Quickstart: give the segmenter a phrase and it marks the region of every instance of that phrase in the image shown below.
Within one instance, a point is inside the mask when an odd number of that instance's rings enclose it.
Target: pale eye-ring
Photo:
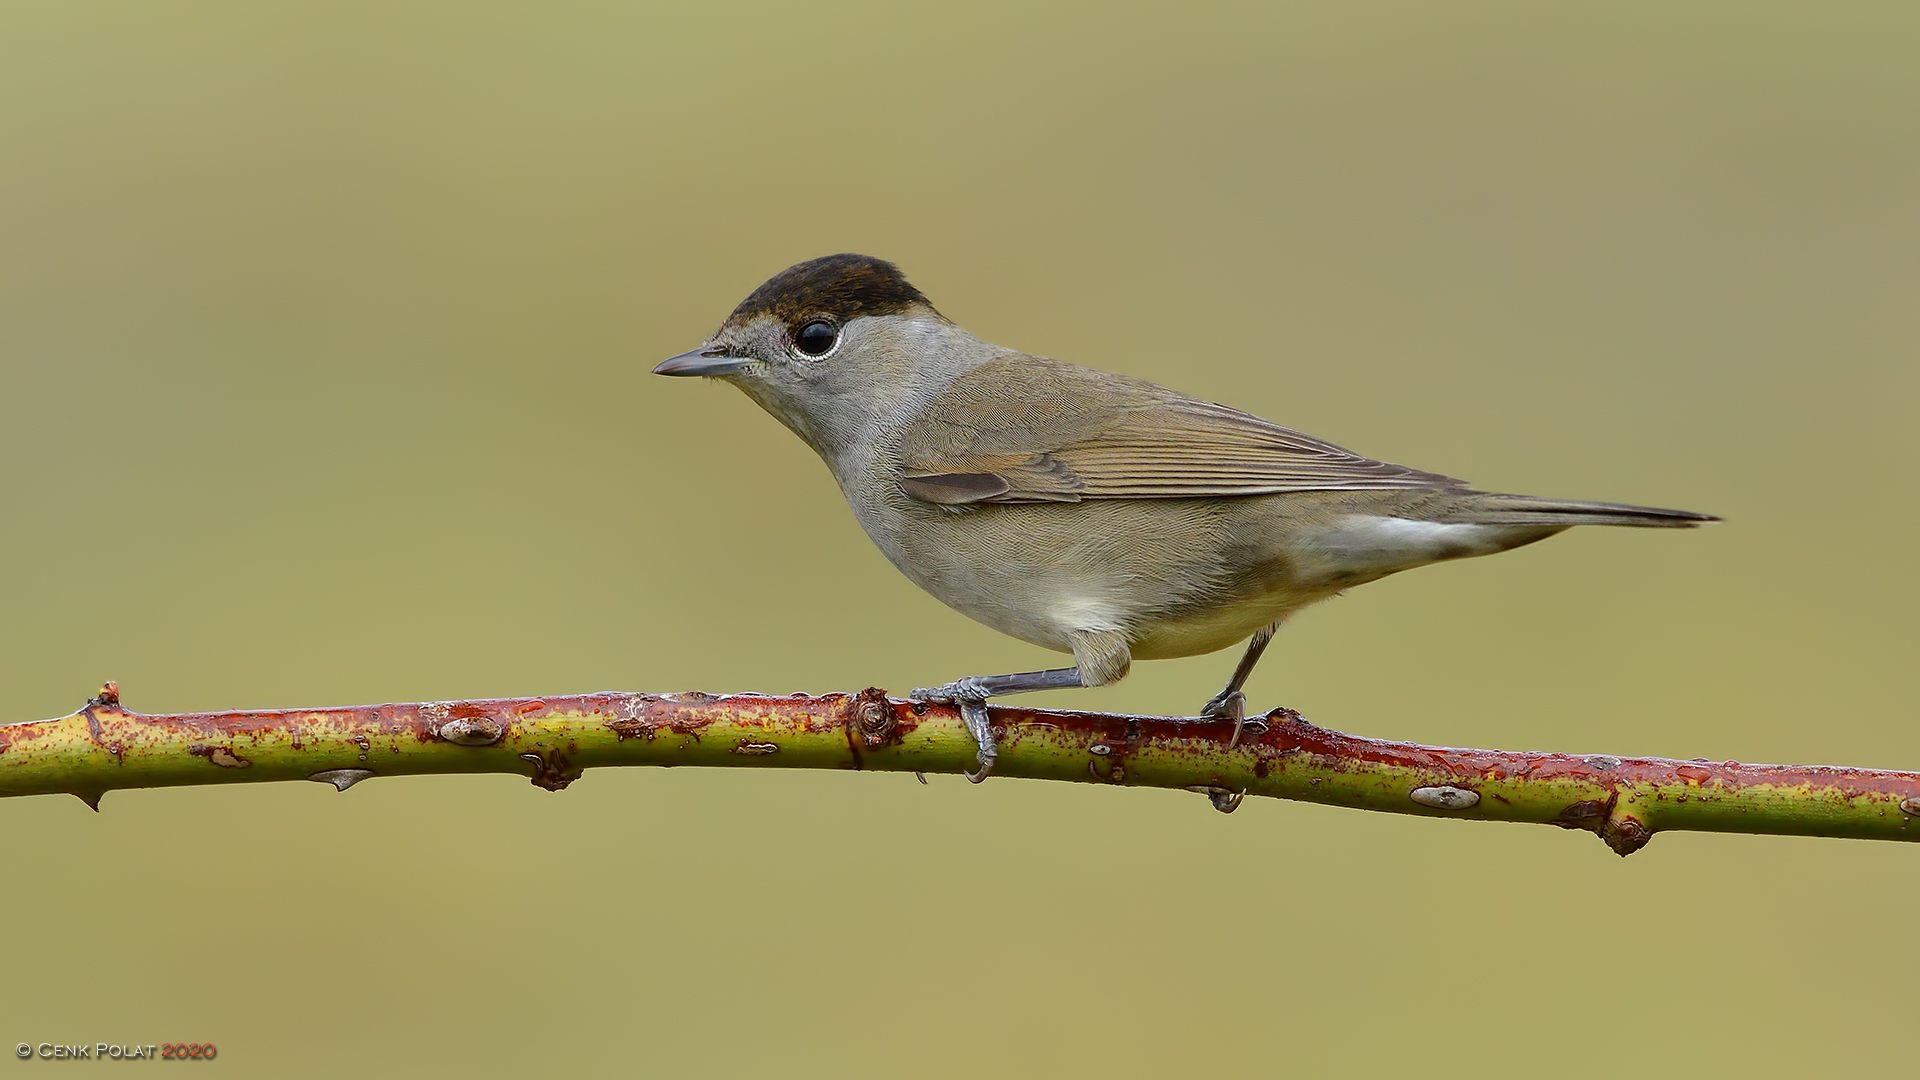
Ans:
[[[795,344],[799,351],[805,355],[817,357],[825,354],[833,348],[837,340],[838,332],[832,324],[825,321],[813,321],[802,327],[795,336]]]

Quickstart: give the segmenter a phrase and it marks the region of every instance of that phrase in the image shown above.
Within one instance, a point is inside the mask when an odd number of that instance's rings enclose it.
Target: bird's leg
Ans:
[[[1277,621],[1258,630],[1250,640],[1248,647],[1224,689],[1207,703],[1200,712],[1203,718],[1217,720],[1232,719],[1235,725],[1230,747],[1236,745],[1246,725],[1244,685],[1279,626]]]
[[[1079,667],[1002,675],[966,677],[938,687],[913,690],[909,696],[912,701],[952,704],[958,708],[969,733],[975,738],[978,748],[979,771],[966,774],[970,782],[979,783],[991,773],[997,753],[997,744],[988,720],[985,704],[990,697],[1023,692],[1060,688],[1075,688],[1083,685]]]

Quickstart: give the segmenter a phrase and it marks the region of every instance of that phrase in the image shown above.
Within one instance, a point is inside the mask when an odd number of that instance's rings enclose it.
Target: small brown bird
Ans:
[[[1366,458],[1296,431],[1138,379],[1069,364],[983,342],[941,316],[892,264],[872,257],[844,253],[802,263],[776,274],[741,303],[703,347],[658,364],[655,374],[713,376],[731,381],[822,456],[863,528],[897,569],[945,604],[1010,636],[1075,656],[1073,668],[964,678],[913,697],[957,705],[979,745],[977,783],[991,771],[996,749],[983,704],[991,696],[1049,688],[1107,685],[1124,677],[1132,661],[1209,653],[1252,638],[1229,682],[1202,710],[1202,718],[1245,724],[1243,686],[1280,622],[1311,603],[1404,569],[1527,545],[1579,524],[1688,528],[1717,518],[1685,511],[1480,492],[1458,480]]]

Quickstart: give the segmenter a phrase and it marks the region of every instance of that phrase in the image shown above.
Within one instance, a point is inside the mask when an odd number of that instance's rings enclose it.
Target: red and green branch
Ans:
[[[126,711],[113,684],[67,717],[0,726],[0,796],[69,792],[96,806],[105,791],[127,788],[308,779],[345,789],[366,779],[432,773],[518,772],[548,790],[562,790],[588,768],[637,765],[802,768],[962,774],[974,767],[974,745],[954,708],[889,699],[881,690],[811,696],[610,693],[311,709],[146,715]],[[994,776],[1182,789],[1203,793],[1225,811],[1250,794],[1421,816],[1548,824],[1594,832],[1623,856],[1641,848],[1655,832],[1681,830],[1920,840],[1920,773],[1823,766],[1794,766],[1447,748],[1363,738],[1322,729],[1283,709],[1253,723],[1235,746],[1230,722],[995,706],[990,714],[1001,743]]]

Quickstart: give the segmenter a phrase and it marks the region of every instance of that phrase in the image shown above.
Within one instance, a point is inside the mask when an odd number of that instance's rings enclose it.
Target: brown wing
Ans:
[[[1460,481],[1358,456],[1339,447],[1244,413],[1138,380],[1022,354],[1009,354],[956,379],[906,432],[900,483],[911,497],[938,504],[1067,502],[1101,498],[1167,498],[1258,495],[1284,492],[1464,487]]]

